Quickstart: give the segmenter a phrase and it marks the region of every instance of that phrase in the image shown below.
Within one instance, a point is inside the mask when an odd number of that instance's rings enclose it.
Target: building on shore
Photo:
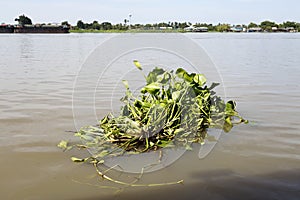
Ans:
[[[14,33],[69,33],[69,27],[65,25],[43,25],[37,24],[39,25],[22,25],[24,26],[19,25],[15,26],[14,31]]]
[[[298,31],[293,27],[283,27],[285,28],[279,27],[280,28],[276,27],[272,27],[272,32],[287,32],[294,33]]]
[[[202,27],[204,26],[200,27],[191,26],[184,28],[184,31],[187,32],[208,32],[208,28],[206,27]]]
[[[0,27],[0,33],[13,33],[14,31],[14,26],[6,24],[1,24]]]
[[[249,28],[247,32],[262,32],[263,31],[262,28],[258,27],[252,27],[250,28]]]
[[[69,31],[70,27],[65,25],[42,25],[38,24],[34,25],[13,25],[1,24],[0,27],[0,33],[69,33]]]
[[[246,29],[239,25],[235,26],[233,26],[228,30],[231,32],[246,32]]]
[[[172,27],[168,27],[170,26],[166,27],[162,26],[164,27],[159,27],[159,30],[172,30],[174,28]]]

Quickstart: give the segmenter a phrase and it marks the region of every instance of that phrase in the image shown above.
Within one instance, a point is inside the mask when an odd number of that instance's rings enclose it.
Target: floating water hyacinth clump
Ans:
[[[229,132],[235,124],[246,123],[249,121],[243,119],[236,110],[236,105],[234,101],[225,102],[213,91],[219,84],[217,83],[207,86],[204,74],[190,73],[179,67],[176,71],[168,71],[162,68],[155,67],[148,75],[143,74],[145,79],[145,84],[138,95],[134,95],[127,80],[122,80],[126,90],[125,96],[121,98],[123,105],[120,109],[120,113],[116,116],[111,113],[107,114],[99,123],[97,126],[89,126],[81,128],[75,135],[83,140],[84,147],[90,149],[94,152],[93,157],[83,159],[71,158],[76,162],[91,161],[95,163],[103,163],[106,157],[111,156],[119,156],[125,154],[140,154],[146,152],[156,151],[163,148],[167,148],[182,147],[188,150],[192,149],[192,143],[199,143],[204,146],[205,140],[208,136],[207,129],[210,128],[222,129],[226,132]],[[143,69],[141,64],[135,60],[134,65],[143,73]],[[68,148],[67,143],[63,140],[59,147]]]

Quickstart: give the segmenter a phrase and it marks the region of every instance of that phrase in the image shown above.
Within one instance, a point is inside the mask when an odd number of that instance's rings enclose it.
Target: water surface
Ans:
[[[224,34],[206,33],[202,34],[185,34],[205,50],[219,71],[222,78],[227,100],[232,99],[237,100],[239,112],[252,123],[236,127],[228,134],[222,134],[219,141],[211,153],[203,159],[198,158],[198,149],[187,153],[172,165],[164,169],[145,175],[141,182],[146,183],[171,181],[183,179],[186,184],[182,185],[154,188],[128,188],[121,193],[115,194],[114,190],[101,188],[104,185],[112,185],[96,178],[94,169],[88,165],[77,165],[68,160],[71,155],[85,155],[76,151],[63,153],[55,146],[61,139],[74,140],[71,134],[64,132],[68,130],[75,130],[72,108],[72,97],[74,81],[85,60],[96,47],[112,35],[106,34],[30,35],[13,35],[0,34],[0,156],[1,172],[0,191],[3,199],[142,199],[164,198],[172,199],[297,199],[300,195],[300,105],[300,67],[300,34]],[[166,33],[163,37],[171,37]],[[88,85],[82,85],[83,90]]]

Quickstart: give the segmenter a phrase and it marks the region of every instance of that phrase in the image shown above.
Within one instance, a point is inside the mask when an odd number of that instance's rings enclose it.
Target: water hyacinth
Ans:
[[[115,179],[105,174],[110,168],[104,171],[100,170],[99,166],[103,166],[106,158],[131,154],[139,154],[159,150],[161,156],[160,149],[167,148],[185,148],[187,151],[192,149],[192,143],[204,144],[205,139],[209,139],[214,136],[208,136],[207,129],[212,128],[222,129],[226,132],[230,131],[234,124],[247,123],[249,122],[243,119],[236,110],[236,105],[234,101],[229,101],[226,103],[212,90],[220,84],[214,83],[208,87],[206,84],[206,79],[203,74],[189,73],[180,67],[175,71],[169,71],[156,67],[147,76],[143,74],[145,78],[145,84],[140,91],[140,94],[136,96],[131,92],[128,80],[122,80],[126,91],[124,97],[120,98],[124,105],[120,108],[120,113],[117,117],[110,113],[100,120],[99,125],[82,127],[75,135],[81,139],[84,143],[71,146],[65,141],[61,141],[57,146],[65,150],[69,150],[75,146],[81,149],[88,149],[92,155],[91,157],[83,158],[70,157],[73,162],[85,162],[93,164],[97,173],[101,178],[120,185],[137,187],[162,186],[167,185],[182,184],[183,180],[165,183],[147,184],[136,184],[142,175],[144,168],[142,168],[140,176],[133,182],[126,182]],[[136,59],[133,64],[142,72],[142,66]]]
[[[189,144],[194,143],[204,144],[208,128],[217,128],[222,129],[226,132],[230,131],[234,124],[243,123],[248,123],[235,111],[235,101],[225,102],[212,90],[220,84],[214,83],[208,87],[206,84],[206,79],[203,74],[189,73],[180,67],[175,71],[167,71],[161,68],[155,67],[145,78],[146,84],[140,91],[139,96],[134,96],[127,80],[122,80],[126,90],[125,95],[121,100],[124,104],[121,108],[119,116],[115,116],[110,113],[101,120],[98,126],[90,126],[82,128],[76,135],[82,139],[87,146],[97,152],[96,158],[98,159],[107,156],[116,156],[126,153],[140,153],[159,150],[157,149],[177,146],[189,149],[191,148]],[[142,71],[142,65],[135,59],[134,63],[137,68]]]

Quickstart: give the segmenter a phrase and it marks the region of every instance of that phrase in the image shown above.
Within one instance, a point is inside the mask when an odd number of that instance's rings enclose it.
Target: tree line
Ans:
[[[282,23],[277,23],[267,20],[260,23],[259,24],[252,22],[248,24],[234,25],[226,23],[220,23],[215,25],[210,23],[197,23],[193,24],[190,22],[165,22],[150,24],[129,24],[128,21],[124,20],[124,23],[113,24],[109,22],[105,22],[99,23],[98,21],[94,21],[91,23],[85,23],[80,19],[75,26],[72,27],[75,29],[85,29],[90,30],[88,29],[103,30],[118,30],[139,29],[144,30],[159,29],[163,27],[173,29],[183,29],[190,26],[199,27],[207,27],[209,31],[213,31],[220,32],[229,31],[233,27],[239,27],[248,29],[253,28],[260,28],[266,31],[271,31],[273,27],[280,28],[293,28],[296,30],[300,31],[300,23],[291,21],[287,21]]]
[[[113,24],[109,22],[105,22],[99,23],[98,21],[94,21],[91,23],[85,23],[81,20],[79,20],[75,26],[72,27],[75,29],[86,29],[105,30],[119,30],[138,29],[148,30],[153,29],[157,29],[161,27],[171,27],[174,29],[182,29],[191,25],[193,24],[186,22],[181,23],[179,22],[173,22],[165,23],[165,22],[150,24],[131,24],[128,22],[130,21],[125,19],[124,22],[125,23],[121,23]]]
[[[226,23],[220,23],[215,25],[210,23],[197,23],[193,24],[190,22],[165,22],[149,24],[131,24],[129,20],[125,19],[122,23],[113,24],[110,22],[102,22],[94,21],[90,23],[83,22],[82,20],[78,20],[76,24],[72,26],[68,21],[61,22],[61,24],[69,26],[73,29],[78,30],[126,30],[130,29],[145,30],[155,30],[159,29],[164,28],[179,30],[183,30],[184,28],[192,26],[197,27],[207,27],[208,31],[213,31],[220,32],[229,31],[233,27],[245,28],[249,29],[254,28],[260,28],[265,31],[272,31],[273,28],[293,28],[298,31],[300,31],[300,23],[291,21],[288,21],[278,24],[274,22],[266,20],[258,24],[251,22],[249,24],[233,25]],[[24,15],[22,15],[15,19],[19,24],[23,25],[28,24],[32,24],[32,20],[28,17]]]

